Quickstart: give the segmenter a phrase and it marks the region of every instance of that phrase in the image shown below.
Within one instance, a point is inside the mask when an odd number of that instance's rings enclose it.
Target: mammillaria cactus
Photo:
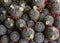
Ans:
[[[34,31],[32,28],[26,28],[28,29],[24,29],[22,33],[23,38],[27,40],[33,40],[35,32]]]
[[[54,22],[54,18],[52,16],[48,15],[44,18],[44,23],[47,25],[52,25]]]
[[[1,0],[1,6],[6,7],[10,6],[10,5],[12,2],[12,0]]]
[[[43,9],[43,13],[46,15],[50,14],[49,13],[49,11],[46,7],[46,9]]]
[[[58,27],[59,29],[60,27],[60,16],[56,17],[55,20],[54,25]]]
[[[39,11],[35,10],[31,10],[29,14],[31,19],[35,21],[39,19],[39,15],[40,15]]]
[[[3,10],[5,9],[1,7],[0,10],[0,21],[3,22],[7,17],[6,10]]]
[[[45,3],[44,5],[45,1],[46,0],[35,0],[36,7],[37,6],[41,6],[43,9],[45,7]]]
[[[0,25],[0,35],[2,35],[6,34],[7,30],[7,29],[4,25]]]
[[[16,18],[14,19],[20,18],[23,14],[23,10],[24,8],[19,6],[14,3],[10,5],[11,8],[10,12],[12,17]],[[11,14],[11,12],[12,12],[12,13]]]
[[[53,27],[47,27],[45,34],[47,35],[45,36],[49,38],[48,39],[52,40],[56,40],[59,36],[59,33],[57,28]],[[46,33],[47,32],[49,33]]]
[[[15,31],[11,33],[10,36],[11,40],[15,42],[19,40],[20,36],[18,32]]]
[[[60,13],[60,4],[58,4],[54,3],[53,5],[52,3],[52,8],[55,14],[56,13]]]
[[[43,21],[45,17],[45,14],[43,13],[41,13],[39,19],[39,20]]]
[[[40,32],[44,31],[45,27],[45,25],[41,22],[37,22],[35,25],[35,31]]]
[[[7,35],[5,35],[1,37],[1,43],[8,43],[9,41],[9,39]]]
[[[9,17],[6,21],[5,19],[5,26],[8,28],[12,28],[14,25],[14,20],[10,18]]]
[[[40,43],[44,41],[44,35],[41,33],[36,33],[35,36],[35,41],[38,43]]]
[[[16,21],[16,25],[19,29],[25,27],[26,25],[26,24],[25,20],[21,19],[20,19]]]

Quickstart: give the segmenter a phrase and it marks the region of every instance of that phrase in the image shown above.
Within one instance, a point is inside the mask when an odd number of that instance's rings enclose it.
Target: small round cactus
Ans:
[[[0,21],[2,22],[7,19],[5,18],[7,17],[6,14],[0,14]]]
[[[5,26],[8,28],[12,28],[14,25],[14,20],[10,18],[9,17],[6,21],[5,19]]]
[[[60,13],[60,4],[58,4],[54,3],[53,5],[52,3],[52,8],[55,14],[56,13]]]
[[[41,6],[43,9],[45,7],[45,3],[44,5],[45,1],[46,0],[35,0],[35,5],[37,6]]]
[[[43,21],[45,17],[45,14],[43,13],[41,13],[39,19],[39,20]]]
[[[35,25],[35,31],[40,32],[44,31],[45,27],[45,25],[41,22],[37,22]]]
[[[28,29],[24,29],[22,33],[23,38],[27,40],[33,40],[35,32],[34,31],[32,28],[26,28]]]
[[[2,35],[6,34],[7,30],[7,29],[4,25],[0,25],[0,35]]]
[[[7,7],[11,5],[10,4],[13,2],[10,0],[1,0],[1,3],[3,7]]]
[[[11,33],[10,36],[11,40],[15,42],[17,42],[20,38],[20,36],[18,32],[16,31],[15,31]]]
[[[9,39],[7,35],[5,35],[1,37],[1,43],[8,43],[9,41]]]
[[[54,18],[52,16],[48,15],[44,18],[44,23],[47,25],[52,25],[54,22]]]
[[[36,33],[35,36],[35,41],[38,43],[40,43],[44,41],[44,35],[41,33]]]
[[[19,29],[25,27],[26,25],[26,24],[25,20],[21,19],[20,19],[16,21],[16,25]]]
[[[11,7],[10,13],[12,17],[16,19],[20,18],[23,14],[23,7],[18,6],[18,5],[13,4],[9,7]],[[11,12],[12,12],[12,13],[11,14]]]
[[[3,10],[5,9],[1,7],[0,10],[0,21],[2,22],[7,18],[6,11],[7,10]]]
[[[47,8],[43,10],[43,12],[45,15],[45,16],[49,14],[49,10]]]
[[[40,15],[39,11],[35,10],[31,10],[29,14],[31,19],[35,21],[39,19],[39,15]]]
[[[50,40],[55,40],[59,37],[59,33],[57,28],[55,27],[49,27],[45,30],[46,32],[45,33],[46,37]]]
[[[59,29],[60,27],[60,16],[59,16],[55,18],[54,25],[58,27]]]

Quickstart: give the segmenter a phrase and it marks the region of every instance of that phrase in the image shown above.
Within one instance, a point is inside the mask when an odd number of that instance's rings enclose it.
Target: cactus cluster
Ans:
[[[0,43],[60,43],[60,0],[0,0]]]

